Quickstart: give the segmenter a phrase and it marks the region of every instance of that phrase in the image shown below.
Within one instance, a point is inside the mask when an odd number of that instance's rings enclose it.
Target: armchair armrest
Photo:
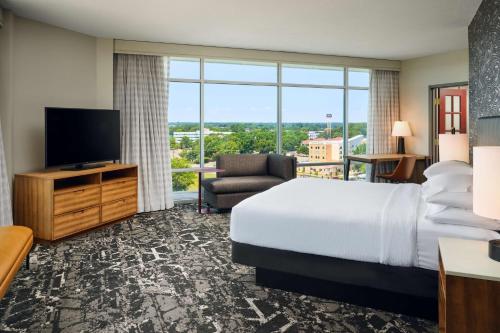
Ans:
[[[268,154],[268,174],[274,176],[279,177],[287,181],[297,177],[297,173],[296,175],[297,162],[295,157],[285,156],[277,154]]]

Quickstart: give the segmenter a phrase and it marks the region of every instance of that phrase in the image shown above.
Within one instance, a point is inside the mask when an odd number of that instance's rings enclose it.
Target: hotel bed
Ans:
[[[421,185],[331,181],[316,179],[295,179],[245,200],[232,209],[230,235],[232,242],[232,256],[234,262],[256,267],[256,283],[269,287],[295,291],[434,319],[437,315],[438,237],[456,237],[483,240],[500,238],[499,232],[475,227],[435,223],[425,218],[426,204],[422,197]],[[482,119],[477,126],[483,133],[478,142],[500,142],[497,131],[500,121],[498,116],[494,121]]]
[[[396,184],[357,182],[346,182],[299,178],[282,184],[242,202],[232,209],[230,235],[233,242],[268,248],[367,262],[406,267],[416,267],[438,270],[438,237],[460,237],[483,240],[495,238],[500,238],[499,234],[490,230],[465,226],[433,223],[425,218],[426,203],[422,200],[420,185],[412,184]]]

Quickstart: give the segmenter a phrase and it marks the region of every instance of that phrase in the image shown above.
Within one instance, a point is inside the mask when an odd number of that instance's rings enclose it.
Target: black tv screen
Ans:
[[[116,110],[82,109],[58,108],[47,107],[45,110],[45,160],[46,168],[57,166],[70,165],[81,165],[87,163],[116,160],[120,160],[120,112]]]

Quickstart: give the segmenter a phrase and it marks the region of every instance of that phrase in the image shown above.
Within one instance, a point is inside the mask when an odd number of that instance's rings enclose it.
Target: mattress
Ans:
[[[429,269],[438,270],[438,237],[453,237],[482,240],[500,238],[498,232],[465,226],[434,223],[424,217],[426,206],[420,195],[419,185],[401,184],[377,184],[362,182],[344,182],[314,179],[296,179],[275,187],[245,200],[234,207],[231,214],[230,236],[233,241],[258,246],[345,259],[402,266],[413,266]],[[411,191],[397,191],[396,189],[413,189],[418,186],[418,197]]]
[[[418,205],[420,196],[420,186],[413,184],[377,184],[362,182],[346,182],[327,180],[301,178],[287,182],[244,200],[232,209],[231,218],[230,237],[235,242],[284,250],[400,266],[413,266],[416,258],[416,225]]]

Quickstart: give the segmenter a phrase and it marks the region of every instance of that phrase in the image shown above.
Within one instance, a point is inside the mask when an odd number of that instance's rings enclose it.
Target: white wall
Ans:
[[[401,119],[409,121],[413,132],[414,136],[405,139],[407,152],[421,154],[429,154],[429,86],[439,84],[462,82],[468,81],[469,75],[469,64],[468,49],[402,61],[400,75],[400,97]]]
[[[2,122],[4,142],[6,147],[8,171],[11,176],[15,173],[44,168],[44,106],[51,106],[93,108],[112,108],[113,81],[113,40],[100,39],[16,16],[9,13],[10,22],[0,31],[0,68],[6,69],[7,79],[0,81],[0,95],[9,101],[0,103],[0,115]]]

